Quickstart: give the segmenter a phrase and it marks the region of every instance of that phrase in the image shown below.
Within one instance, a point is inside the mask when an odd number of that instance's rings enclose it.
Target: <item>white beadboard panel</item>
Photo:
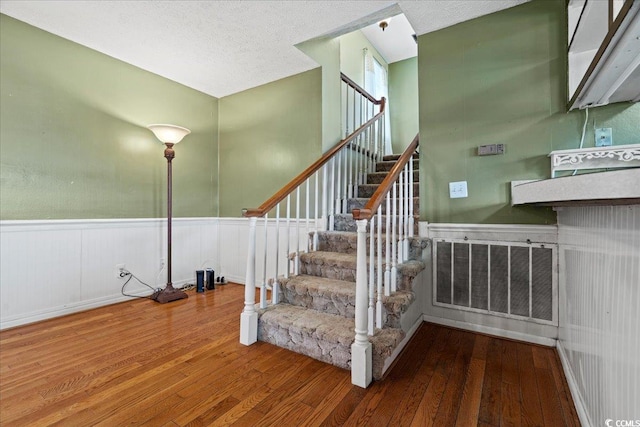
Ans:
[[[428,296],[424,302],[425,309],[424,320],[515,339],[546,345],[554,345],[558,335],[558,326],[551,324],[544,324],[520,319],[504,317],[436,305],[431,297],[434,293],[433,266],[430,261],[427,266],[428,275],[431,279],[426,282]],[[504,242],[536,243],[557,244],[557,226],[551,226],[486,224],[449,224],[429,223],[428,228],[428,237],[435,239],[466,239],[470,241],[477,240],[492,242],[498,245]],[[434,249],[432,244],[429,250]],[[429,260],[433,259],[430,253]]]
[[[63,306],[80,302],[82,276],[81,247],[78,243],[81,237],[81,232],[77,230],[68,230],[42,232],[34,231],[26,231],[18,233],[4,233],[4,227],[2,227],[0,254],[0,294],[2,319],[15,317],[25,313],[46,310],[53,306]]]
[[[560,270],[560,319],[559,341],[560,353],[573,394],[583,425],[604,425],[605,420],[640,420],[640,247],[640,205],[618,206],[566,207],[558,211]]]
[[[249,221],[244,218],[220,218],[219,223],[219,240],[218,244],[219,248],[219,264],[220,274],[224,276],[226,280],[238,283],[244,283],[245,279],[245,268],[247,253],[248,231]]]
[[[153,287],[163,287],[166,283],[166,271],[161,271],[160,259],[166,259],[166,219],[118,219],[108,220],[0,221],[1,260],[0,287],[1,308],[0,325],[2,329],[126,300],[121,291],[124,280],[115,277],[115,264],[122,264],[138,278]],[[216,218],[175,218],[173,222],[173,243],[172,282],[179,286],[194,281],[195,269],[218,265],[218,226]],[[129,295],[150,295],[150,289],[131,279],[125,290]]]

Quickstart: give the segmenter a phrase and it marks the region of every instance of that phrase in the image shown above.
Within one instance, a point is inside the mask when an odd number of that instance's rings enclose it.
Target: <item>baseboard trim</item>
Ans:
[[[543,337],[519,332],[509,331],[497,328],[474,324],[460,321],[441,318],[424,314],[423,319],[424,321],[441,325],[452,327],[499,337],[532,343],[555,348],[557,340],[553,338]]]
[[[93,309],[130,300],[132,298],[122,295],[114,295],[108,297],[98,298],[64,305],[8,318],[0,320],[0,330],[21,326],[41,321],[59,317]],[[137,291],[131,291],[130,295],[139,296],[150,296],[151,289],[142,289]],[[177,288],[183,286],[189,282],[193,282],[193,280],[173,281]]]
[[[419,327],[423,322],[422,318],[419,317],[411,328],[407,332],[404,339],[400,343],[394,350],[390,356],[385,360],[382,371],[382,375],[383,377],[394,363],[406,345],[413,336]]]
[[[569,388],[580,422],[584,426],[591,426],[595,425],[591,421],[586,408],[583,398],[581,394],[574,374],[568,359],[562,342],[558,339],[557,346],[557,350]]]

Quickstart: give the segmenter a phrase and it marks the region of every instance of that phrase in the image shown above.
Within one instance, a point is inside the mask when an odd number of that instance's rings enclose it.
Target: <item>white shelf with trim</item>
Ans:
[[[640,167],[640,144],[632,144],[630,145],[624,145],[563,150],[552,151],[549,155],[551,162],[551,177],[555,179],[557,171],[579,170],[590,169],[604,169],[619,168]]]
[[[621,205],[640,204],[640,168],[586,174],[533,181],[512,181],[511,186],[511,205],[577,206],[582,205]]]

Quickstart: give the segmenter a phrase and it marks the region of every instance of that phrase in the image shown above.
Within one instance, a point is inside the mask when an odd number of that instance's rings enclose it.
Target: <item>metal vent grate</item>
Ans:
[[[535,322],[557,324],[557,297],[555,273],[556,257],[556,245],[534,244],[525,244],[518,242],[495,242],[446,239],[438,239],[434,246],[434,304],[453,308],[521,319],[525,318]]]

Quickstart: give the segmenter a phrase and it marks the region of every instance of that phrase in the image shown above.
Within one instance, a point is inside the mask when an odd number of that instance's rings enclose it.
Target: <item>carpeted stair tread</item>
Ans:
[[[319,252],[334,252],[350,254],[356,254],[357,250],[357,233],[346,231],[319,231],[317,234]],[[428,239],[414,236],[409,238],[409,250],[408,259],[420,259],[422,254],[422,250],[426,248],[428,243]],[[384,230],[381,234],[382,257],[386,256],[387,244],[386,246],[387,236]],[[377,248],[378,237],[377,226],[374,238],[374,244]],[[369,248],[370,236],[369,232],[366,237],[367,249]]]
[[[400,159],[401,155],[402,154],[392,154],[388,155],[384,155],[383,157],[383,161],[396,161]],[[419,153],[414,153],[412,157],[415,159],[419,159]]]
[[[300,255],[300,261],[299,270],[300,274],[330,278],[331,279],[355,282],[356,276],[356,253],[341,253],[337,252],[315,251],[317,252],[304,253]]]
[[[347,200],[347,212],[351,212],[355,209],[361,209],[365,207],[369,200],[369,198],[359,198],[351,198]],[[413,206],[414,214],[419,212],[419,197],[413,197]],[[382,204],[382,208],[381,210],[383,214],[386,214],[386,202]],[[398,205],[398,201],[401,199],[393,199],[390,206],[392,210],[394,202]],[[399,210],[399,205],[397,209]]]
[[[304,253],[300,254],[300,258],[301,262],[319,264],[338,266],[343,267],[355,267],[356,257],[356,253],[346,253],[322,251],[316,251],[314,252]]]
[[[390,171],[397,162],[394,160],[390,160],[386,161],[378,162],[376,164],[376,172],[385,171]],[[419,168],[419,160],[414,158],[413,161],[413,169],[416,170]]]
[[[283,301],[289,304],[350,318],[355,318],[355,283],[339,280],[330,279],[322,277],[305,275],[298,275],[287,278],[282,278],[280,281],[283,297]]]
[[[353,220],[353,215],[349,213],[350,214],[334,214],[334,227],[335,231],[353,232],[357,232],[357,226],[354,219]],[[417,236],[419,228],[419,215],[414,213],[414,235]],[[382,215],[382,229],[384,233],[386,230],[386,215]],[[367,232],[369,229],[369,223],[367,223]],[[377,228],[377,221],[376,223],[376,230]]]
[[[382,301],[384,309],[383,320],[385,326],[396,328],[401,328],[401,317],[404,312],[406,312],[409,307],[415,300],[415,294],[410,291],[404,291],[400,290],[388,296],[383,296]]]
[[[352,254],[356,253],[357,247],[357,233],[349,231],[331,231],[329,232],[322,231],[317,232],[318,244],[318,251],[325,251],[338,252]]]
[[[260,320],[258,330],[258,339],[311,357],[324,362],[346,369],[351,369],[351,345],[354,340],[354,320],[331,314],[324,313],[283,303],[259,310]],[[405,334],[401,329],[391,328],[384,328],[375,330],[374,336],[369,337],[372,345],[373,373],[375,379],[380,379],[384,362],[404,338]]]
[[[370,184],[378,184],[382,183],[382,182],[387,175],[389,173],[386,171],[382,171],[380,172],[376,172],[368,173],[367,176],[367,183]],[[413,182],[419,182],[419,170],[414,170],[413,173]]]
[[[378,188],[380,184],[359,184],[358,187],[358,197],[364,197],[371,198],[375,192]],[[415,195],[419,195],[419,183],[415,182],[413,184],[413,190]]]

